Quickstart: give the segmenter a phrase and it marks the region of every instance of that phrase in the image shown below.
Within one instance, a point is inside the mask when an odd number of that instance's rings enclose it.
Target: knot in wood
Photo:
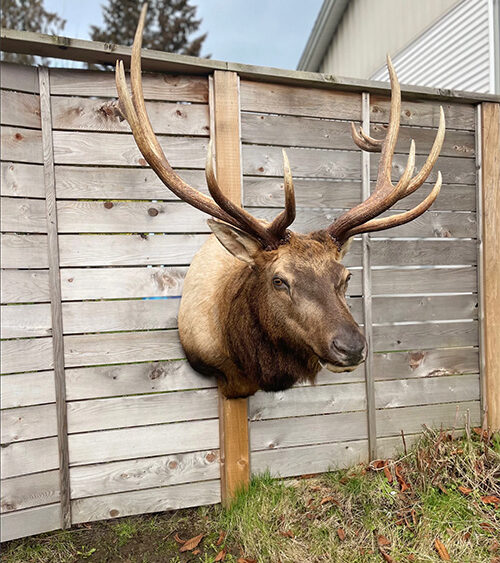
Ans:
[[[159,211],[155,208],[149,208],[148,211],[148,215],[152,217],[154,217],[158,215]]]
[[[157,379],[163,376],[164,375],[164,371],[162,367],[158,366],[151,371],[150,375],[150,379],[153,379],[151,380]]]
[[[110,201],[106,201],[105,203],[104,201],[104,207],[107,209],[109,209],[113,208],[114,204]]]

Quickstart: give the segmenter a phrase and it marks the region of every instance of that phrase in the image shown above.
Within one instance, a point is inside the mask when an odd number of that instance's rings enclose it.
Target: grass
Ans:
[[[57,532],[4,544],[2,559],[6,563],[50,563],[82,561],[143,563],[162,562],[213,562],[220,551],[225,550],[225,562],[252,561],[271,563],[361,562],[440,561],[449,556],[450,560],[462,563],[500,563],[500,505],[494,498],[500,498],[500,435],[486,436],[479,432],[455,437],[447,433],[427,430],[411,452],[392,460],[383,460],[309,478],[274,480],[268,474],[253,479],[249,489],[239,495],[231,508],[224,511],[220,506],[204,507],[83,525],[68,532]],[[180,553],[180,541],[200,534],[205,534],[196,548]]]

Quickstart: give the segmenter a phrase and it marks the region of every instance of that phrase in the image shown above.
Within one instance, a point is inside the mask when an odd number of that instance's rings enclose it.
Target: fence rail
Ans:
[[[215,380],[199,375],[188,366],[178,339],[176,319],[183,280],[192,257],[208,237],[205,217],[165,189],[144,162],[126,125],[116,113],[113,73],[24,67],[3,63],[1,99],[2,279],[2,451],[2,541],[92,520],[220,502],[251,474],[269,469],[274,475],[290,476],[322,471],[394,452],[402,429],[409,444],[420,432],[421,424],[461,426],[467,412],[474,424],[480,424],[488,397],[480,397],[483,376],[493,390],[497,376],[481,373],[480,326],[487,330],[479,304],[478,257],[482,223],[492,232],[492,223],[478,219],[476,162],[482,158],[493,176],[494,131],[477,144],[476,105],[470,99],[444,102],[448,134],[436,168],[443,172],[444,186],[433,210],[408,225],[356,239],[345,261],[354,274],[347,296],[355,317],[372,336],[372,361],[348,374],[319,373],[317,385],[302,385],[283,393],[254,395],[248,402],[220,401]],[[258,82],[255,75],[206,69],[206,76],[164,74],[144,76],[144,91],[153,126],[172,163],[186,180],[205,191],[203,175],[206,148],[211,135],[219,146],[218,177],[229,174],[234,197],[262,219],[274,216],[282,204],[281,146],[287,148],[296,182],[298,231],[318,229],[367,194],[378,163],[378,155],[366,160],[350,141],[349,121],[371,123],[372,133],[381,133],[388,119],[388,102],[381,89],[349,92],[299,81],[283,84],[283,77]],[[402,103],[402,128],[392,171],[400,175],[410,138],[416,139],[419,165],[430,148],[437,128],[439,102],[413,95]],[[230,143],[241,156],[241,171],[226,169],[217,122],[233,123]],[[416,204],[414,195],[397,204],[402,211]],[[491,202],[494,198],[488,176],[483,183]]]

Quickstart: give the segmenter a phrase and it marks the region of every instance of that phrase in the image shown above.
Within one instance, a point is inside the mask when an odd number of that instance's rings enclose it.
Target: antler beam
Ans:
[[[362,128],[358,129],[351,123],[353,140],[362,150],[373,152],[381,152],[376,185],[372,194],[363,202],[341,215],[327,230],[340,248],[350,237],[363,232],[383,230],[409,222],[425,212],[432,204],[438,195],[442,181],[440,171],[435,186],[428,196],[418,205],[409,211],[381,219],[373,219],[386,211],[398,201],[406,197],[415,191],[425,182],[438,158],[444,140],[445,130],[445,121],[442,106],[440,110],[440,118],[438,130],[428,158],[419,172],[412,178],[415,162],[415,144],[412,139],[406,168],[397,185],[393,185],[391,181],[392,161],[399,131],[401,104],[401,93],[399,83],[391,59],[387,55],[387,64],[389,71],[391,86],[391,100],[389,124],[385,138],[381,140],[375,139],[365,133]]]

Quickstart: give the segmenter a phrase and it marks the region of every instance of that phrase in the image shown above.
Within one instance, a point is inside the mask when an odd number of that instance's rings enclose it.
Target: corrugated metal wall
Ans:
[[[494,92],[493,48],[492,19],[492,2],[488,0],[464,0],[433,26],[411,43],[393,59],[401,82],[409,84],[481,92]],[[389,80],[385,65],[369,77],[376,80]]]
[[[386,52],[394,53],[401,49],[439,18],[457,3],[457,0],[380,0],[351,0],[344,14],[330,46],[318,70],[322,72],[352,77],[367,78],[378,69],[384,60]]]

